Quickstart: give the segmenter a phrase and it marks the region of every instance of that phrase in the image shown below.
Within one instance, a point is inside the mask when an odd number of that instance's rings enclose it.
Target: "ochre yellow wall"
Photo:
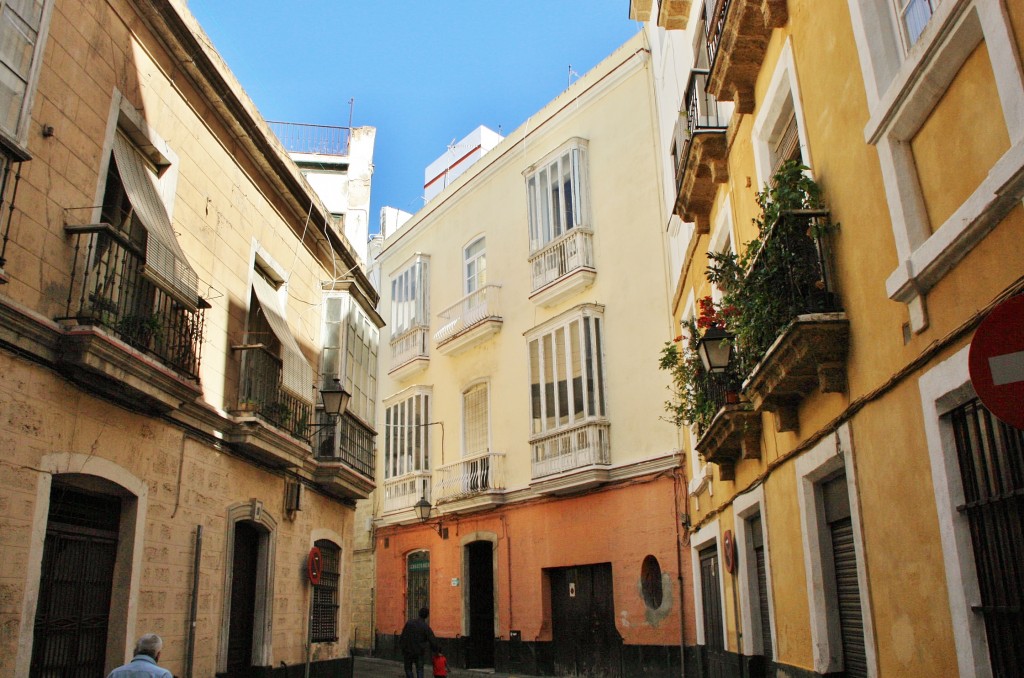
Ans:
[[[947,90],[911,142],[911,146],[930,225],[933,231],[939,228],[954,211],[968,198],[987,175],[988,171],[1009,147],[1009,140],[986,44],[982,42],[966,61]]]

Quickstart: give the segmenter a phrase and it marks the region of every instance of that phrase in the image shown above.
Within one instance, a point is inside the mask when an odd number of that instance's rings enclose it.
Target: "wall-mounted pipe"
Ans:
[[[185,678],[192,678],[193,659],[197,622],[198,594],[200,582],[200,569],[202,546],[202,536],[203,528],[201,524],[196,526],[194,553],[193,578],[189,618],[189,631],[185,662]]]

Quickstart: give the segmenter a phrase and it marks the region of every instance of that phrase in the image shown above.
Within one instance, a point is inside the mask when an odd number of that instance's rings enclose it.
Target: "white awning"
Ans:
[[[147,245],[145,274],[157,285],[193,311],[197,308],[198,292],[198,282],[196,273],[189,264],[175,237],[170,220],[155,185],[155,176],[147,167],[142,157],[130,141],[118,132],[114,140],[113,150],[115,162],[124,187],[133,209],[147,232]]]
[[[282,387],[309,404],[313,402],[313,369],[303,355],[288,325],[276,291],[262,276],[256,273],[253,277],[253,288],[258,301],[271,329],[282,345]]]

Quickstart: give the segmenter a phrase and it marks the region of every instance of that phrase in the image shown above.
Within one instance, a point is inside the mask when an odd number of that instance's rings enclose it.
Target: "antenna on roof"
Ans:
[[[571,64],[569,64],[568,69],[567,87],[571,85],[573,76],[576,76],[577,80],[580,77],[578,73],[573,69]]]

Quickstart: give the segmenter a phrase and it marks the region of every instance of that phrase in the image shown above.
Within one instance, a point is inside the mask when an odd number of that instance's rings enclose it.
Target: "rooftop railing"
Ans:
[[[298,153],[341,156],[349,154],[350,128],[346,127],[272,121],[268,121],[268,125],[289,153]]]

